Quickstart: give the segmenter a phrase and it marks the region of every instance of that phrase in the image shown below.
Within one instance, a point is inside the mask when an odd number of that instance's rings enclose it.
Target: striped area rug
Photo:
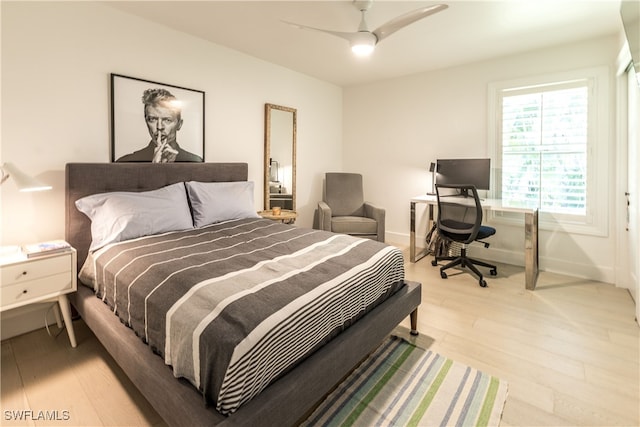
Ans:
[[[387,340],[354,371],[316,410],[302,425],[307,426],[495,426],[499,424],[507,393],[507,384],[499,379],[430,351],[415,346],[400,338],[392,336]]]

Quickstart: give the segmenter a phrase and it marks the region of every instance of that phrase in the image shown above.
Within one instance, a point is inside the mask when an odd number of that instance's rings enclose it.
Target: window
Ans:
[[[503,200],[508,200],[510,204],[519,206],[536,205],[543,211],[581,215],[586,214],[587,142],[588,81],[582,81],[574,88],[562,88],[563,85],[531,89],[512,93],[505,91],[502,98],[502,180],[501,187]]]
[[[566,230],[602,235],[606,233],[607,180],[608,108],[607,82],[608,76],[606,69],[596,69],[490,85],[490,111],[491,121],[489,140],[492,144],[497,170],[493,181],[494,197],[502,198],[504,203],[519,207],[536,206],[540,211],[540,228],[555,229],[560,225]]]

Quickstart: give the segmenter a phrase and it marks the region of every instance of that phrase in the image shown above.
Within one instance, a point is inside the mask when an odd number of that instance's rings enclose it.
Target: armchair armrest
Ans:
[[[331,209],[327,203],[321,200],[318,204],[318,224],[320,230],[331,231]]]
[[[364,202],[364,215],[369,218],[376,220],[377,224],[377,240],[381,242],[385,242],[385,209],[375,206],[368,202]]]

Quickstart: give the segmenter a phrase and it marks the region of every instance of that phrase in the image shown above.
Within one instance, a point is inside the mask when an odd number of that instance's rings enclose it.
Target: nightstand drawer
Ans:
[[[69,271],[33,280],[25,281],[22,283],[1,287],[1,301],[2,307],[11,306],[25,302],[35,302],[39,298],[54,294],[57,295],[66,291],[73,292],[73,284]]]
[[[68,279],[72,270],[72,252],[53,256],[47,256],[36,259],[30,259],[24,262],[3,266],[1,269],[0,287],[4,287],[35,280],[55,275],[59,273],[65,273]]]

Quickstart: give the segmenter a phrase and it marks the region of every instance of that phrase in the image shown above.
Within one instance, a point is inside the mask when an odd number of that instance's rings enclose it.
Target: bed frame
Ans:
[[[81,285],[70,299],[79,314],[117,363],[155,409],[169,425],[183,426],[217,425],[221,426],[294,425],[303,420],[317,404],[387,336],[406,316],[411,316],[411,328],[414,333],[417,327],[417,308],[421,301],[421,284],[408,281],[400,290],[271,385],[233,414],[227,417],[217,412],[214,408],[205,406],[203,397],[188,381],[176,379],[162,358],[152,352],[132,330],[126,327],[88,287]],[[71,163],[66,165],[65,218],[65,238],[78,252],[78,270],[86,258],[91,239],[89,219],[75,208],[75,200],[90,194],[115,191],[146,191],[178,182],[193,180],[210,182],[233,181],[247,181],[248,165],[244,163],[181,163],[165,164],[143,163]]]

